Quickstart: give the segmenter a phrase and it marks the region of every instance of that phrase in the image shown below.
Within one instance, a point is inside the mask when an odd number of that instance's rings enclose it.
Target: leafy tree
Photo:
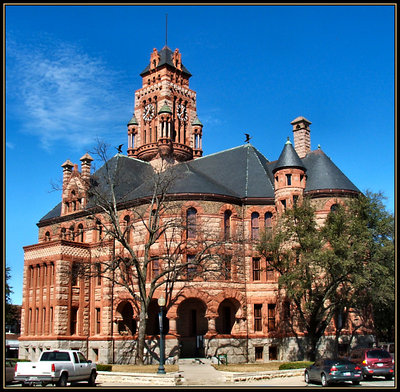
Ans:
[[[14,292],[8,282],[11,276],[10,277],[11,270],[9,266],[6,266],[5,271],[5,277],[6,281],[5,282],[5,323],[6,327],[12,331],[12,332],[19,333],[20,329],[21,310],[21,306],[17,305],[13,305],[11,302],[11,294]]]
[[[13,292],[8,282],[11,276],[10,277],[10,272],[11,270],[9,266],[6,266],[5,271],[5,276],[6,280],[5,285],[5,295],[6,311],[7,314],[7,308],[11,303],[11,295]]]
[[[344,326],[350,311],[358,310],[359,320],[368,320],[370,315],[366,310],[372,306],[374,320],[379,323],[381,311],[392,307],[394,280],[393,234],[390,215],[385,212],[381,200],[382,196],[367,193],[349,201],[345,206],[338,204],[336,209],[329,213],[323,227],[318,227],[314,208],[310,200],[304,199],[303,203],[286,210],[273,230],[263,234],[258,248],[261,254],[267,257],[271,266],[280,273],[279,284],[295,307],[298,325],[301,330],[305,330],[308,341],[307,357],[311,360],[315,359],[316,347],[331,321],[335,320],[337,338]],[[365,326],[365,323],[360,323],[355,329]]]

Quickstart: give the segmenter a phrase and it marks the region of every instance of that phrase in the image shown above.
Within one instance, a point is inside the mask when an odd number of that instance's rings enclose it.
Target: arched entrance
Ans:
[[[131,335],[135,334],[136,330],[136,322],[134,318],[134,314],[132,305],[127,301],[122,301],[118,306],[116,310],[117,319],[118,327],[118,333],[122,335]]]
[[[216,329],[219,334],[232,334],[232,331],[235,324],[236,319],[235,317],[238,310],[240,306],[240,304],[236,299],[230,298],[221,302],[218,309],[218,317],[216,320]]]
[[[195,298],[190,298],[183,301],[178,308],[177,331],[180,336],[179,342],[180,346],[180,357],[185,358],[204,357],[203,336],[208,332],[208,321],[205,317],[205,315],[207,308],[205,304],[202,300]]]

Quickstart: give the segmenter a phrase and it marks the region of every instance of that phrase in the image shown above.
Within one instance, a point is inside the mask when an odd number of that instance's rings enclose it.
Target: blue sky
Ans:
[[[162,49],[166,41],[166,13],[168,17],[167,44],[173,50],[179,47],[183,63],[191,73],[190,88],[197,92],[197,114],[203,125],[203,145],[204,155],[243,145],[245,132],[252,134],[252,144],[270,160],[277,160],[288,136],[293,141],[290,121],[301,115],[311,121],[311,149],[321,148],[360,190],[382,191],[386,196],[387,210],[394,212],[395,140],[394,117],[394,6],[359,5],[283,6],[254,5],[190,6],[110,6],[15,6],[5,6],[6,57],[5,206],[6,263],[11,269],[12,302],[22,304],[23,246],[38,243],[37,222],[61,200],[60,191],[52,191],[52,183],[59,183],[62,178],[62,164],[68,159],[75,163],[101,139],[113,146],[123,143],[126,153],[127,141],[126,125],[133,113],[135,91],[141,87],[140,72],[148,65],[152,48]]]

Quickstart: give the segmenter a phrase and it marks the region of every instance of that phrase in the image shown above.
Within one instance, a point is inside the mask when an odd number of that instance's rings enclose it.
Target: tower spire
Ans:
[[[165,46],[167,46],[167,35],[168,21],[168,14],[166,14],[166,33],[165,42]]]

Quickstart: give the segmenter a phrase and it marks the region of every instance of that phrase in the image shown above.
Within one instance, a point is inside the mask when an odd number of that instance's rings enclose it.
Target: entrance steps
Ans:
[[[178,365],[189,364],[211,364],[212,362],[210,358],[179,358],[178,361]]]

